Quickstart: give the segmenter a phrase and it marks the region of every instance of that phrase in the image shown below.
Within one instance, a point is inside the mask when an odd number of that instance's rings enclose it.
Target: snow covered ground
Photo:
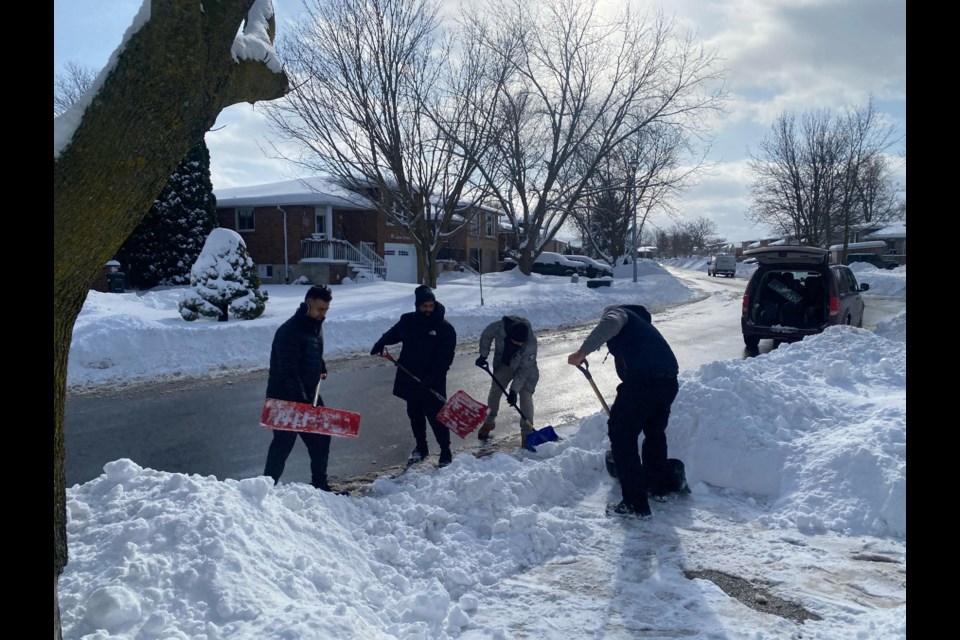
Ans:
[[[906,312],[870,331],[842,326],[750,359],[717,361],[684,373],[667,432],[672,456],[684,460],[693,495],[653,503],[654,517],[642,520],[605,516],[604,506],[619,499],[619,486],[604,471],[606,416],[594,412],[533,454],[460,455],[445,469],[411,470],[396,479],[380,478],[360,495],[338,496],[297,483],[274,486],[269,479],[222,480],[145,469],[127,458],[107,464],[102,477],[67,490],[70,561],[59,582],[64,638],[91,640],[137,639],[520,638],[887,639],[906,638]],[[273,330],[297,308],[304,287],[271,287],[265,315],[253,321],[185,323],[176,313],[177,290],[90,295],[75,328],[68,374],[73,388],[264,367]],[[443,279],[436,293],[461,337],[475,336],[493,317],[522,311],[537,328],[595,321],[605,303],[641,300],[653,308],[695,295],[660,265],[646,261],[634,286],[631,266],[619,267],[613,287],[593,290],[560,278],[503,273],[483,275],[483,307],[477,276]],[[382,283],[337,286],[325,329],[328,342],[344,352],[364,350],[412,303],[414,285]],[[905,298],[905,267],[884,273],[866,264],[856,272],[873,294]],[[701,268],[695,261],[673,261],[672,267]]]

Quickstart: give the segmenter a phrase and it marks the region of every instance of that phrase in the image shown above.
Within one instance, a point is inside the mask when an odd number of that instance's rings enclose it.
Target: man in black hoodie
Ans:
[[[651,494],[662,495],[669,491],[671,479],[667,459],[667,442],[665,434],[672,404],[678,392],[678,362],[668,343],[652,324],[649,312],[641,305],[611,305],[604,310],[601,320],[584,341],[580,349],[568,356],[568,364],[579,366],[588,354],[599,349],[605,343],[615,362],[616,371],[621,381],[608,420],[608,432],[623,499],[613,510],[619,514],[631,514],[645,517],[651,515],[647,493],[649,479]],[[641,456],[638,441],[641,432],[644,437]]]
[[[320,381],[326,378],[327,372],[323,356],[323,336],[322,325],[332,299],[332,292],[327,286],[311,286],[296,313],[277,329],[272,344],[266,397],[276,399],[311,404]],[[311,484],[320,490],[331,491],[327,481],[327,469],[331,435],[300,432],[300,436],[307,448],[311,462]],[[294,447],[298,431],[274,430],[263,474],[272,477],[276,485],[284,469],[285,462]],[[322,398],[318,398],[318,406],[323,406]]]
[[[450,430],[436,418],[444,403],[436,395],[446,398],[446,374],[453,362],[457,340],[455,329],[444,319],[445,309],[437,300],[429,286],[421,285],[415,291],[415,312],[404,313],[397,323],[381,336],[370,351],[371,355],[382,355],[385,346],[403,342],[398,361],[409,373],[398,368],[392,394],[405,400],[416,446],[408,459],[408,465],[420,462],[429,456],[425,422],[429,422],[440,449],[439,466],[447,466],[452,460],[450,445]]]

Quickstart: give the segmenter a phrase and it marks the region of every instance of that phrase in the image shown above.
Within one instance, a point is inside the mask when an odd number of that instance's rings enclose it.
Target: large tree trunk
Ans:
[[[54,161],[54,541],[55,637],[61,636],[55,585],[67,562],[64,425],[67,367],[72,331],[91,284],[136,227],[190,148],[201,140],[226,105],[279,98],[288,90],[287,75],[277,67],[273,71],[262,61],[232,59],[231,46],[255,0],[183,0],[153,0],[149,20],[127,41],[115,64],[85,112],[70,141]],[[265,31],[272,43],[273,18]],[[252,25],[259,17],[251,15]]]

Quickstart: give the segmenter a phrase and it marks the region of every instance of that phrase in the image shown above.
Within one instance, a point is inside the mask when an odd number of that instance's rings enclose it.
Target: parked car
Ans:
[[[852,253],[847,255],[844,261],[845,266],[857,262],[864,262],[869,263],[881,269],[893,269],[899,266],[899,263],[883,259],[880,255],[873,253]]]
[[[711,256],[707,264],[707,272],[709,276],[717,276],[722,275],[728,277],[734,277],[736,272],[736,259],[734,255],[730,254],[718,254]]]
[[[862,327],[865,304],[860,294],[869,289],[868,283],[858,284],[855,276],[848,266],[829,263],[829,252],[821,248],[801,246],[780,246],[754,249],[743,252],[744,256],[757,258],[757,268],[749,280],[743,296],[741,326],[744,342],[748,350],[756,350],[761,339],[772,339],[778,342],[792,342],[820,333],[829,326],[843,324]]]
[[[590,278],[595,278],[608,276],[613,278],[613,269],[608,265],[587,256],[579,255],[564,255],[565,258],[584,264],[586,268],[585,275]]]
[[[567,257],[555,252],[548,252],[544,251],[535,260],[530,271],[540,274],[547,275],[571,276],[575,274],[582,275],[586,275],[586,267],[583,263],[567,259]],[[517,266],[516,261],[510,258],[504,260],[503,271],[510,270]]]

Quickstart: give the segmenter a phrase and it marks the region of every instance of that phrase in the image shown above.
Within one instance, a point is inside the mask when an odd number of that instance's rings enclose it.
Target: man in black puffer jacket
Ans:
[[[385,346],[403,342],[397,363],[405,368],[409,374],[398,367],[392,394],[405,400],[416,445],[408,460],[408,465],[418,463],[427,457],[429,452],[426,435],[426,422],[429,422],[440,449],[439,466],[444,467],[452,461],[450,446],[450,430],[436,418],[444,403],[430,391],[446,398],[446,374],[453,362],[457,340],[455,329],[444,317],[445,309],[436,299],[430,287],[423,285],[415,290],[415,312],[404,313],[397,323],[381,336],[370,351],[371,355],[382,355]]]
[[[678,393],[678,362],[668,343],[652,324],[649,312],[641,305],[613,305],[606,308],[599,323],[583,342],[579,350],[568,356],[568,364],[579,366],[588,354],[599,349],[605,343],[614,357],[616,372],[621,380],[608,422],[608,432],[623,499],[613,510],[619,514],[631,514],[645,517],[651,515],[647,493],[647,482],[655,496],[668,492],[672,480],[667,461],[667,442],[665,433],[672,404]],[[641,457],[637,442],[641,433],[644,437]]]
[[[277,329],[272,344],[266,397],[275,399],[312,404],[320,380],[326,378],[327,371],[323,356],[324,347],[322,325],[332,299],[332,292],[327,286],[311,286],[296,313]],[[311,484],[320,490],[331,491],[327,481],[327,469],[331,435],[300,432],[300,436],[307,448],[311,462]],[[272,477],[277,484],[284,469],[285,463],[295,444],[298,431],[274,430],[263,475]],[[317,406],[323,406],[322,398],[318,398]]]

